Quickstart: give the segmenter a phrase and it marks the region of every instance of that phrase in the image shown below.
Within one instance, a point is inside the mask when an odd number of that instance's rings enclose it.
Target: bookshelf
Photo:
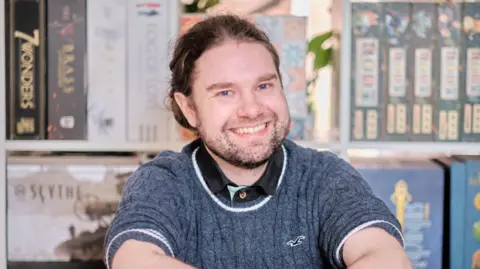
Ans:
[[[338,110],[339,118],[339,141],[332,142],[316,141],[295,141],[300,145],[321,150],[331,150],[343,158],[347,159],[360,156],[364,157],[395,156],[401,155],[405,157],[429,156],[433,157],[449,155],[473,155],[480,154],[480,142],[474,143],[462,142],[355,142],[350,140],[351,110],[350,102],[351,94],[350,89],[351,85],[350,79],[342,79],[340,86],[340,106]],[[8,153],[16,151],[27,152],[108,152],[113,151],[147,153],[156,153],[162,150],[180,150],[186,142],[168,142],[151,144],[147,143],[99,142],[64,140],[23,141],[19,140],[6,140],[6,120],[5,79],[5,23],[3,19],[0,22],[0,70],[0,109],[0,156],[1,185],[6,186],[6,166]],[[349,78],[351,74],[351,42],[350,27],[344,27],[341,41],[340,60],[341,64],[340,73],[340,78]],[[6,206],[6,192],[5,187],[0,193],[0,230],[4,231],[0,235],[0,264],[4,264],[3,268],[6,268],[7,259]],[[351,25],[351,0],[335,0],[342,3],[342,25],[347,26]],[[0,0],[0,19],[5,17],[5,0]]]

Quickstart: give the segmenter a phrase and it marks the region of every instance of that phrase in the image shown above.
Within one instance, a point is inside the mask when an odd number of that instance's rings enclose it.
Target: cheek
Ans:
[[[233,111],[232,106],[224,103],[212,102],[204,102],[201,109],[198,109],[198,117],[201,122],[203,128],[205,132],[217,131],[221,129],[232,115]]]
[[[277,97],[279,98],[274,98],[267,101],[266,106],[280,118],[283,118],[288,117],[289,111],[288,105],[286,99],[282,96]]]

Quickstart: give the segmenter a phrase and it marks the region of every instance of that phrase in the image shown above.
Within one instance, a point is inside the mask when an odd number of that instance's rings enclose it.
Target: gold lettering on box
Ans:
[[[35,63],[35,48],[33,47],[38,47],[40,43],[40,38],[38,29],[33,31],[33,37],[27,34],[19,31],[15,31],[14,36],[21,40],[20,51],[20,86],[19,84],[20,89],[19,98],[20,104],[20,108],[25,109],[35,109],[35,79],[34,75]]]
[[[73,44],[64,44],[58,53],[58,87],[65,93],[74,93],[74,87],[75,80],[73,76],[74,70],[73,64],[75,60],[74,52],[75,48]]]
[[[18,121],[16,125],[17,133],[20,134],[26,134],[34,133],[35,129],[35,122],[34,118],[29,117],[27,118],[22,118]]]

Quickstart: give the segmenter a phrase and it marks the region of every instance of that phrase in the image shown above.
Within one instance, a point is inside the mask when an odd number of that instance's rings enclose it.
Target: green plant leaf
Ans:
[[[317,51],[322,50],[323,50],[322,47],[323,43],[333,36],[333,31],[328,31],[311,39],[308,44],[308,51],[316,54]]]
[[[315,52],[314,66],[314,70],[318,70],[330,64],[332,56],[332,48],[327,48],[329,49],[323,49],[317,50],[316,54]]]

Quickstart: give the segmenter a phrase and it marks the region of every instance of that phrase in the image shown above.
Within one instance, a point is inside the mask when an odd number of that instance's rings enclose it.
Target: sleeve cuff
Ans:
[[[397,226],[388,221],[382,220],[373,220],[364,223],[356,227],[349,232],[341,241],[336,250],[335,256],[338,263],[340,264],[344,264],[342,256],[341,251],[345,243],[351,236],[357,232],[369,227],[378,227],[383,229],[396,238],[404,248],[405,244],[404,238],[402,233]]]
[[[156,245],[164,250],[165,254],[169,256],[174,257],[174,253],[171,245],[165,237],[157,231],[150,229],[129,229],[116,234],[108,244],[105,255],[105,262],[107,269],[111,268],[112,259],[114,255],[123,243],[128,240],[132,239],[145,242],[151,243]]]

